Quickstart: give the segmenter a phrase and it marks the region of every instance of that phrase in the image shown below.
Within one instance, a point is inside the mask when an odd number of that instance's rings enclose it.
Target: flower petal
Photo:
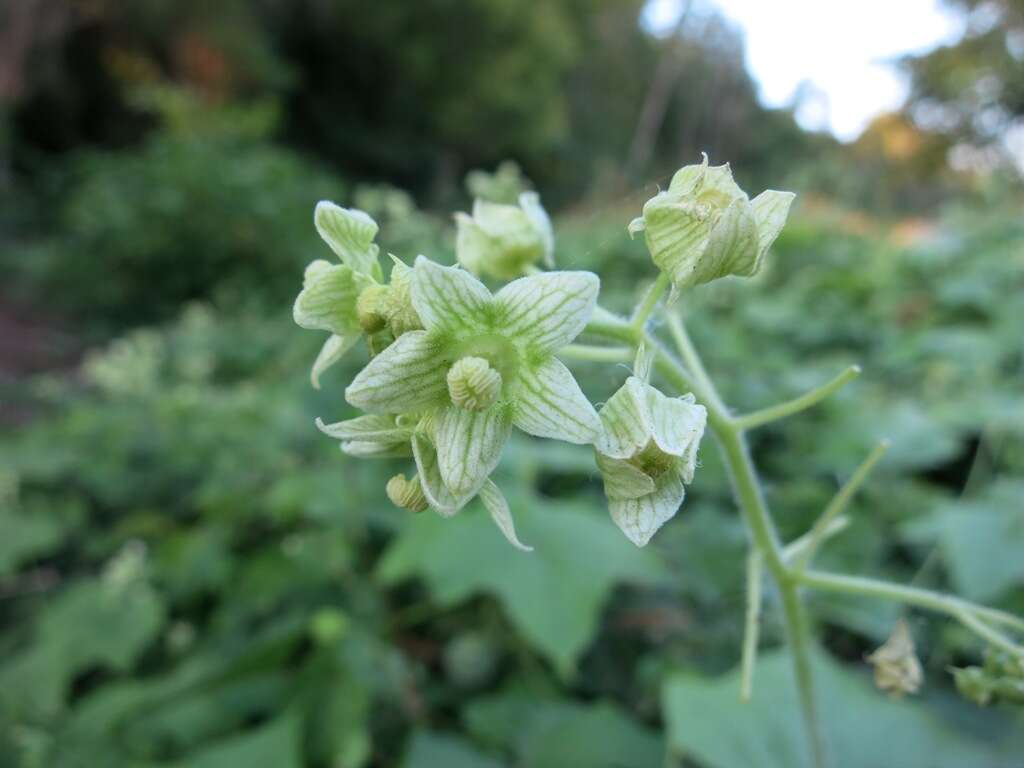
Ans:
[[[293,316],[296,323],[303,328],[329,331],[341,335],[360,331],[356,311],[356,303],[360,292],[372,282],[369,278],[344,265],[333,265],[321,259],[310,264],[306,270],[303,289],[299,294],[293,306]]]
[[[451,517],[470,501],[475,493],[454,495],[445,485],[441,477],[435,446],[423,435],[417,434],[412,437],[412,449],[423,491],[431,508],[444,517]]]
[[[413,430],[409,427],[398,426],[394,416],[385,414],[368,414],[359,417],[330,424],[325,424],[319,417],[315,421],[317,428],[328,436],[341,440],[369,441],[380,442],[399,442],[408,440]]]
[[[706,246],[712,223],[709,213],[706,208],[693,202],[683,201],[676,195],[663,191],[649,200],[643,208],[644,234],[647,246],[655,265],[668,274],[675,286],[682,287],[694,282],[692,277]],[[639,229],[631,224],[630,233]]]
[[[539,196],[534,192],[522,192],[519,197],[519,205],[531,220],[541,236],[544,247],[544,253],[543,257],[545,265],[550,269],[554,266],[554,233],[552,224],[549,216],[541,204]]]
[[[635,455],[647,445],[651,438],[654,429],[649,409],[647,391],[650,387],[641,379],[631,376],[605,403],[600,412],[602,432],[595,446],[600,453],[613,458],[624,459]]]
[[[321,237],[345,264],[358,272],[379,277],[380,267],[377,260],[378,248],[373,242],[378,230],[376,222],[365,212],[355,209],[345,209],[329,201],[320,201],[315,208],[314,221],[317,230]]]
[[[656,531],[666,522],[675,515],[685,496],[685,489],[676,472],[667,472],[660,480],[657,488],[653,493],[634,499],[609,501],[609,510],[612,518],[630,541],[641,547],[647,544]]]
[[[786,223],[791,205],[796,196],[792,192],[766,190],[752,200],[753,214],[757,224],[760,252],[762,257],[771,246]]]
[[[523,431],[535,436],[557,439],[576,444],[588,444],[594,442],[601,433],[601,422],[595,410],[580,388],[569,369],[560,361],[553,357],[549,357],[535,367],[522,365],[514,394],[514,424]]]
[[[446,356],[444,347],[427,331],[410,331],[399,338],[370,361],[345,390],[346,400],[354,406],[373,413],[399,413],[412,411],[444,401],[447,396],[445,372],[450,362]]]
[[[533,551],[533,547],[525,545],[518,539],[515,529],[514,523],[508,503],[498,486],[488,479],[480,489],[479,497],[495,523],[501,532],[512,545],[521,550],[527,552]]]
[[[595,308],[600,282],[595,274],[582,271],[556,271],[518,279],[505,286],[495,297],[496,309],[496,325],[500,332],[511,340],[522,344],[533,354],[549,353],[569,343],[580,334],[588,322]]]
[[[408,442],[390,443],[371,441],[342,441],[340,448],[345,454],[359,458],[385,458],[408,457],[410,453],[410,446]]]
[[[311,385],[316,389],[320,389],[320,377],[323,372],[339,361],[344,354],[361,338],[361,331],[342,335],[332,334],[327,340],[321,349],[313,365],[311,372]]]
[[[492,303],[491,294],[485,286],[464,269],[439,265],[420,255],[415,263],[412,281],[412,303],[425,328],[429,330],[448,331],[475,327],[487,321]]]
[[[695,403],[692,395],[680,398],[669,398],[653,387],[648,386],[646,394],[652,427],[652,436],[656,444],[664,453],[681,457],[690,452],[695,452],[694,446],[700,442],[704,432],[707,416],[705,407]]]
[[[498,404],[482,411],[471,411],[455,406],[449,406],[439,416],[435,433],[439,469],[444,483],[454,495],[476,494],[491,472],[497,465],[511,429],[511,420],[506,406]]]
[[[761,253],[759,248],[758,231],[751,204],[745,200],[737,200],[729,205],[712,229],[705,249],[687,285],[696,285],[729,275],[752,276],[759,270]]]
[[[605,494],[610,500],[624,500],[635,499],[652,493],[657,489],[654,480],[641,470],[624,460],[611,458],[596,452],[596,462],[601,473],[603,481]]]

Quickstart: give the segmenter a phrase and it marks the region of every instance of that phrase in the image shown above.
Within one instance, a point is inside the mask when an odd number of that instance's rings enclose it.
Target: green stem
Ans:
[[[758,647],[762,593],[762,560],[759,550],[751,548],[747,559],[746,608],[744,634],[741,658],[741,673],[740,700],[748,703],[752,698],[753,676]]]
[[[601,362],[630,362],[634,356],[633,350],[627,347],[620,346],[616,347],[602,347],[586,345],[577,345],[573,344],[562,348],[557,352],[557,356],[580,361]]]
[[[794,578],[799,584],[818,590],[879,598],[944,614],[960,620],[965,612],[991,624],[998,624],[1009,627],[1018,632],[1024,633],[1024,619],[1000,610],[978,605],[958,597],[916,587],[906,586],[872,578],[809,570],[802,573],[794,573]]]
[[[643,336],[646,324],[656,307],[658,302],[671,283],[666,273],[661,272],[655,282],[651,285],[637,309],[630,323],[632,329],[638,342]]]
[[[867,478],[873,468],[888,450],[889,444],[888,440],[881,440],[865,459],[850,478],[835,495],[811,529],[805,550],[795,561],[795,568],[802,571],[812,559],[823,541],[826,533],[833,520],[843,512],[857,491]]]
[[[681,321],[670,314],[667,324],[684,363],[680,364],[644,326],[665,287],[648,291],[642,306],[629,323],[600,309],[585,330],[590,335],[636,345],[642,343],[654,356],[655,370],[680,393],[693,392],[708,410],[708,427],[716,437],[729,474],[738,508],[751,536],[753,549],[767,568],[780,594],[800,705],[815,767],[826,766],[826,754],[816,706],[807,620],[799,591],[801,587],[886,599],[943,613],[956,619],[990,643],[1023,654],[1023,650],[993,626],[1002,626],[1024,634],[1024,620],[1007,612],[977,605],[953,596],[868,578],[828,573],[793,567],[788,562],[804,556],[844,526],[844,518],[838,516],[877,458],[873,453],[835,498],[814,530],[784,549],[769,512],[743,435],[746,429],[799,411],[825,398],[860,372],[853,366],[831,382],[801,398],[736,419],[731,418]]]
[[[852,365],[825,384],[795,399],[738,417],[735,420],[740,429],[747,430],[782,419],[811,407],[829,396],[861,373],[860,366]]]

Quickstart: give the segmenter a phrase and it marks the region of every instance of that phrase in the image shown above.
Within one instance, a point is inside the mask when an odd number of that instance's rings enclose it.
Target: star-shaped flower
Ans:
[[[464,269],[437,265],[422,256],[415,263],[411,284],[412,304],[425,329],[407,332],[369,362],[345,391],[348,402],[372,414],[419,414],[421,418],[412,437],[412,446],[425,496],[433,508],[451,515],[483,489],[514,426],[529,434],[581,444],[592,443],[602,431],[599,418],[568,369],[553,354],[580,334],[594,311],[599,285],[598,277],[588,272],[550,272],[513,281],[495,295]]]
[[[692,481],[696,465],[696,455],[706,424],[706,408],[695,403],[692,395],[680,398],[669,398],[640,378],[632,375],[601,409],[600,416],[604,431],[595,445],[597,462],[601,471],[612,519],[636,546],[644,546],[661,526],[675,515],[685,496],[684,484]]]

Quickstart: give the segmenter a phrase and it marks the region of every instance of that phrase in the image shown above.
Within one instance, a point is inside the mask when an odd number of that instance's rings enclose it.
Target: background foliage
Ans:
[[[311,423],[351,415],[339,393],[360,362],[355,355],[313,391],[306,376],[320,340],[290,323],[303,264],[326,253],[311,227],[312,204],[324,196],[360,206],[382,221],[382,246],[409,262],[418,252],[452,261],[451,208],[468,206],[463,173],[512,156],[559,213],[558,265],[600,272],[605,304],[626,311],[653,275],[646,254],[624,229],[656,184],[702,149],[733,163],[743,188],[796,188],[801,202],[758,280],[715,284],[682,305],[728,402],[747,410],[799,393],[856,360],[867,375],[819,408],[755,433],[752,446],[785,535],[798,536],[880,436],[894,446],[853,508],[854,525],[823,554],[826,566],[945,588],[1019,612],[1024,610],[1024,345],[1024,239],[1019,182],[1005,162],[971,174],[946,159],[1004,138],[925,121],[931,102],[957,102],[982,76],[1000,79],[1004,114],[1015,116],[1012,39],[1020,10],[1005,2],[987,33],[975,25],[961,44],[911,63],[916,99],[849,146],[799,131],[789,110],[768,112],[757,103],[736,33],[711,13],[695,10],[674,39],[656,39],[637,24],[638,0],[546,0],[530,13],[504,0],[384,5],[350,0],[292,3],[39,3],[6,5],[5,28],[22,30],[2,51],[0,392],[0,766],[655,766],[802,765],[797,723],[773,596],[769,596],[753,704],[737,702],[745,538],[711,442],[682,512],[644,551],[632,547],[609,521],[590,452],[564,444],[513,441],[499,471],[531,556],[512,550],[475,505],[449,522],[390,508],[381,489],[395,466],[347,460]],[[863,656],[885,638],[898,615],[889,605],[831,598],[813,604],[830,747],[841,766],[1017,766],[1023,750],[1020,709],[1001,703],[982,710],[955,696],[947,667],[977,662],[979,647],[955,625],[910,615],[928,681],[921,697],[893,703],[872,688]],[[627,159],[650,83],[665,59],[679,68],[650,148]],[[580,381],[593,401],[603,401],[628,373],[619,367],[581,365]],[[497,182],[473,181],[500,196],[518,182],[509,168]],[[991,60],[994,39],[1011,53]]]

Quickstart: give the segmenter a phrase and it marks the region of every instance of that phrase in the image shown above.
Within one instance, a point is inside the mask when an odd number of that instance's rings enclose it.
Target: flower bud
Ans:
[[[460,212],[455,216],[457,227],[456,256],[462,266],[477,275],[486,274],[501,279],[512,279],[523,275],[528,267],[543,259],[550,266],[554,247],[551,223],[535,193],[522,193],[519,198],[519,205],[504,205],[477,199],[471,216]]]
[[[459,359],[447,372],[447,385],[453,404],[471,411],[483,411],[495,403],[501,394],[502,376],[490,366],[489,362],[484,358],[470,356]]]
[[[898,697],[908,693],[916,693],[920,688],[923,678],[922,668],[916,656],[912,637],[906,621],[900,618],[887,641],[868,657],[868,661],[875,667],[874,676],[875,683],[878,688]]]
[[[386,286],[374,284],[367,287],[359,294],[356,305],[357,318],[360,326],[367,334],[372,334],[383,329],[387,323],[387,318],[385,312],[385,304],[389,290]]]
[[[784,226],[794,194],[768,190],[752,200],[734,183],[729,165],[710,167],[706,154],[702,164],[683,167],[675,174],[668,188],[645,203],[642,216],[629,224],[630,236],[642,231],[654,263],[670,277],[675,289],[700,284],[729,275],[752,276],[759,270],[765,254]]]
[[[417,476],[415,475],[410,479],[406,479],[405,474],[397,474],[390,479],[386,486],[386,493],[390,501],[398,507],[414,512],[422,512],[428,508],[428,504]]]

